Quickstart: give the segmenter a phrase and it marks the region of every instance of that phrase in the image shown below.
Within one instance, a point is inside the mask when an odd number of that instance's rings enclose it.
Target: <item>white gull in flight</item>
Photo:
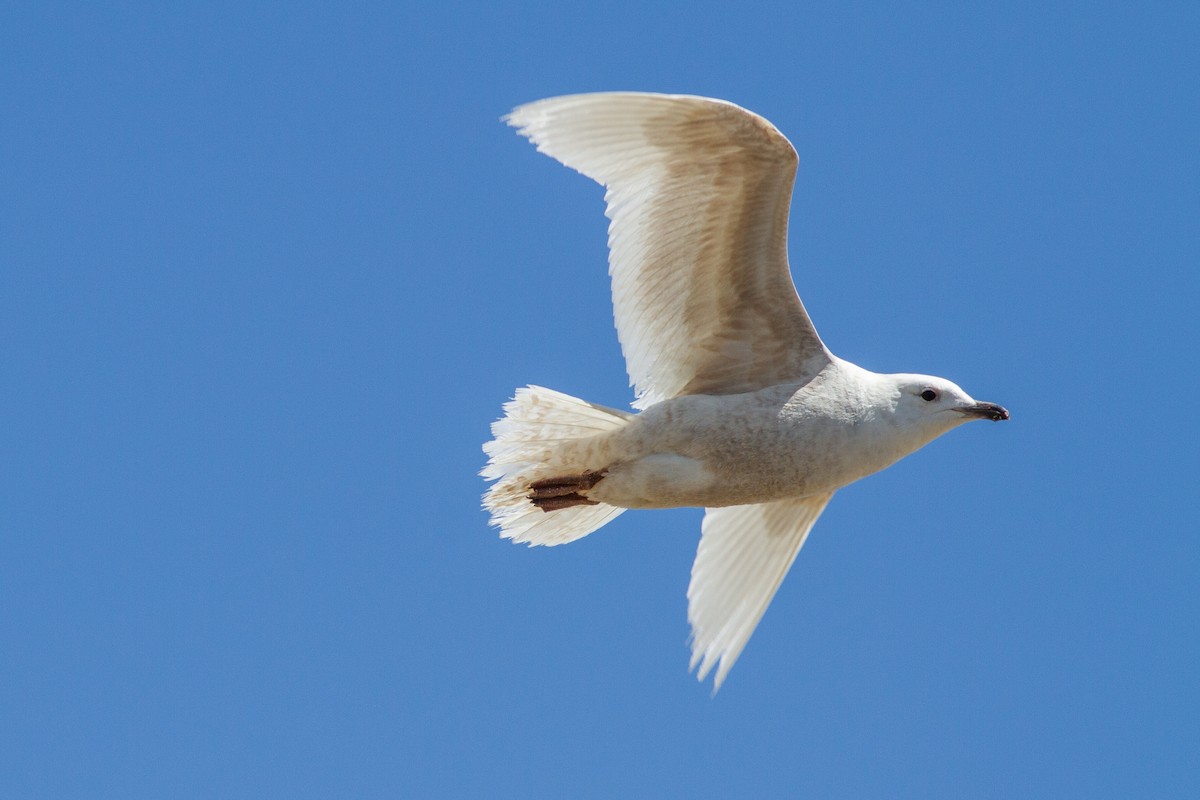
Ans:
[[[743,650],[815,522],[836,490],[888,466],[961,423],[976,419],[1006,420],[1004,407],[975,400],[948,379],[916,374],[875,374],[835,356],[822,344],[794,287],[788,267],[786,233],[797,155],[789,141],[767,120],[728,102],[700,97],[638,93],[599,93],[550,98],[518,107],[504,119],[548,155],[605,186],[615,321],[639,413],[611,409],[535,385],[519,389],[493,427],[483,477],[496,481],[483,500],[502,536],[532,545],[558,545],[582,538],[626,510],[695,506],[706,508],[688,592],[692,658],[702,681],[715,666],[715,692]]]

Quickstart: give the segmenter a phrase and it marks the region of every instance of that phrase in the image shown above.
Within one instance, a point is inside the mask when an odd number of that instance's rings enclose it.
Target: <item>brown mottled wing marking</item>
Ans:
[[[538,149],[606,186],[611,275],[616,322],[638,409],[681,394],[732,394],[811,378],[830,360],[794,288],[788,268],[786,241],[789,204],[798,157],[789,142],[767,120],[727,102],[696,97],[631,93],[606,93],[551,98],[516,108],[505,120],[536,144]]]

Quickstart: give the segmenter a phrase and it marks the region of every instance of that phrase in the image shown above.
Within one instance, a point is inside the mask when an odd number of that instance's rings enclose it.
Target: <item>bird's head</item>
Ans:
[[[902,374],[889,376],[894,382],[894,419],[902,427],[920,431],[929,438],[933,438],[965,422],[978,419],[1000,421],[1009,419],[1009,412],[997,404],[975,400],[957,385],[945,379],[927,375]]]

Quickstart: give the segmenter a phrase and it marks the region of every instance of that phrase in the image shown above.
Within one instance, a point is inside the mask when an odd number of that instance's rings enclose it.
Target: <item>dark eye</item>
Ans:
[[[922,399],[928,402],[934,401],[938,398],[938,394],[935,390],[931,389],[925,389],[920,395]]]

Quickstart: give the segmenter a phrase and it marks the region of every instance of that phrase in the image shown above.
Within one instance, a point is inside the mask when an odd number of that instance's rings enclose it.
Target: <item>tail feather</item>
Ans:
[[[480,474],[485,478],[496,482],[483,497],[483,505],[491,514],[490,523],[500,528],[503,537],[533,545],[556,545],[576,540],[596,530],[621,513],[625,509],[604,504],[579,505],[548,512],[537,507],[530,499],[531,483],[562,474],[578,473],[604,466],[586,463],[592,449],[587,446],[593,438],[621,429],[633,415],[625,412],[590,403],[543,387],[530,386],[517,390],[515,397],[504,406],[505,416],[492,425],[493,440],[482,447],[490,459]]]

